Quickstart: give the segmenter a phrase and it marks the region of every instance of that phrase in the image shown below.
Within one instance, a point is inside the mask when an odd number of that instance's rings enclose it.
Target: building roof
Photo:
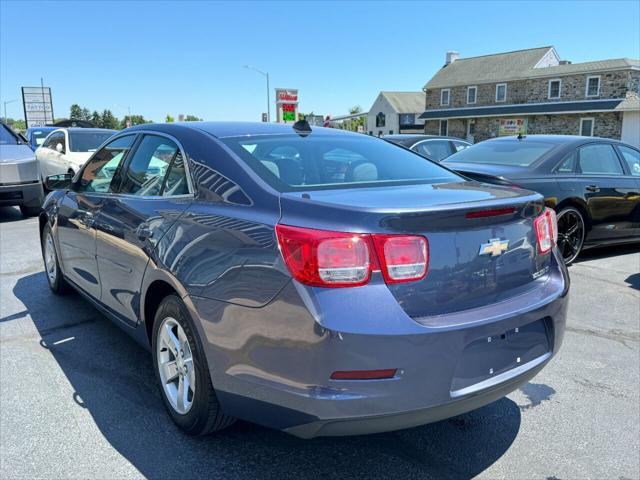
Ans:
[[[475,117],[523,115],[570,113],[571,112],[594,112],[617,111],[619,106],[627,100],[621,99],[615,99],[611,100],[597,100],[568,102],[538,103],[503,105],[497,105],[482,107],[458,108],[430,110],[425,111],[419,118],[426,119],[466,118]]]
[[[640,60],[627,58],[615,59],[541,67],[535,67],[550,51],[556,51],[551,46],[530,49],[475,57],[457,59],[452,63],[442,67],[425,86],[426,89],[442,88],[517,80],[521,79],[583,73],[587,73],[620,69],[640,69]]]
[[[628,96],[614,109],[617,111],[636,111],[640,110],[640,98],[636,96]]]
[[[424,92],[403,92],[383,91],[379,94],[387,99],[394,109],[399,113],[416,113],[424,110],[426,101],[426,96]]]

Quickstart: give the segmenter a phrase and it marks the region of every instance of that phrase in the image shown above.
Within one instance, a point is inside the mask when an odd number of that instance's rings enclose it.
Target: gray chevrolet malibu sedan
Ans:
[[[569,283],[568,274],[556,247],[556,219],[539,194],[520,189],[472,182],[412,152],[376,138],[332,129],[313,128],[303,121],[292,125],[237,123],[205,123],[142,125],[119,132],[98,150],[75,177],[60,175],[46,178],[53,191],[45,201],[39,223],[48,284],[56,294],[72,287],[152,352],[158,385],[170,417],[190,434],[204,434],[224,428],[238,418],[286,431],[301,437],[360,434],[406,428],[454,416],[499,399],[535,376],[560,348],[564,333]]]
[[[38,164],[34,153],[27,143],[4,123],[0,123],[0,206],[18,206],[24,216],[33,216],[38,215],[44,196],[42,181]]]

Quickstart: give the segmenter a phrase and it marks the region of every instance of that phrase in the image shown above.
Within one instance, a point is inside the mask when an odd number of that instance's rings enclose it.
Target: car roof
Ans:
[[[534,143],[542,142],[547,143],[551,143],[559,145],[564,144],[564,145],[588,143],[595,141],[602,141],[620,143],[616,140],[607,138],[595,137],[588,137],[576,135],[548,135],[541,134],[537,135],[528,135],[520,137],[514,136],[497,137],[492,139],[485,140],[485,142],[511,142]]]
[[[85,132],[115,132],[117,131],[113,129],[95,128],[71,127],[60,127],[56,129],[59,130],[65,130],[69,132],[76,132],[80,131]]]
[[[156,130],[169,133],[184,128],[203,131],[218,138],[260,135],[273,135],[292,134],[296,133],[292,124],[253,122],[171,122],[173,123],[142,124],[131,127],[126,131],[145,130]],[[333,128],[316,127],[312,126],[309,135],[363,135],[356,133]]]
[[[52,131],[60,128],[61,127],[49,126],[42,126],[38,127],[30,127],[26,130],[29,131],[39,130],[42,131]]]

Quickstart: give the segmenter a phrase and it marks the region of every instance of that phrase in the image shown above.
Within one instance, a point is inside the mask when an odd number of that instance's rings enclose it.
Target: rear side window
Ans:
[[[317,189],[349,188],[395,184],[459,182],[464,180],[455,174],[434,164],[415,154],[385,141],[362,135],[315,135],[302,136],[295,134],[226,138],[221,140],[228,146],[263,179],[280,191],[312,190]]]
[[[90,131],[70,131],[69,134],[70,151],[77,152],[92,152],[94,151],[111,136],[112,136],[114,132],[98,132],[88,130]]]
[[[438,162],[450,156],[452,153],[450,146],[450,142],[447,140],[433,140],[418,144],[415,148],[416,151],[422,155],[430,159]]]
[[[606,175],[623,175],[622,167],[618,158],[612,145],[606,144],[593,144],[579,148],[579,171],[583,174]]]
[[[111,142],[95,153],[87,163],[82,171],[81,177],[75,187],[75,190],[81,192],[108,192],[112,191],[111,184],[117,170],[133,143],[135,135],[128,135],[119,138]]]
[[[519,141],[514,139],[510,139],[505,141],[487,141],[476,144],[471,148],[467,148],[456,153],[444,162],[480,163],[487,164],[506,165],[528,167],[557,146],[556,144],[544,142],[537,142]]]
[[[574,172],[577,160],[577,151],[574,151],[567,156],[556,169],[556,173],[572,173]]]
[[[135,151],[123,175],[123,181],[119,193],[140,196],[157,196],[162,195],[165,178],[168,182],[167,195],[174,195],[188,193],[184,164],[184,160],[178,147],[173,141],[164,137],[152,135],[145,135]]]
[[[624,159],[628,166],[630,171],[633,176],[640,176],[640,152],[625,146],[619,145],[618,147]]]

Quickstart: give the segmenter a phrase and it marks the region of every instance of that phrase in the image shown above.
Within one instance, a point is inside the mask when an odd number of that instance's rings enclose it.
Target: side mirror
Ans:
[[[56,151],[60,153],[63,153],[63,147],[61,143],[57,143],[55,147]]]
[[[47,190],[63,190],[68,188],[71,186],[73,177],[71,174],[67,173],[65,174],[61,174],[49,176],[45,178],[44,183]]]

